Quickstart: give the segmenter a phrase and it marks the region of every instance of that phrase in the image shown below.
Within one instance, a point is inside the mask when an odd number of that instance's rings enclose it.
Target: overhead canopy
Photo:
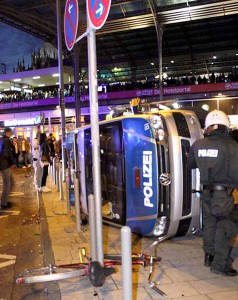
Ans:
[[[155,21],[159,22],[163,29],[163,72],[170,76],[174,76],[211,74],[212,72],[223,73],[235,72],[238,61],[238,0],[221,1],[167,0],[113,0],[108,18],[104,26],[97,33],[97,51],[98,75],[99,80],[109,81],[136,80],[154,78],[158,73],[159,62],[158,57],[158,46],[155,25]],[[27,1],[23,0],[2,0],[0,4],[0,21],[24,31],[57,46],[56,5],[56,0]],[[85,10],[86,1],[79,0],[79,34],[84,33],[86,26],[86,14]],[[86,74],[87,68],[87,55],[86,38],[80,42],[80,65],[82,69],[82,74]],[[72,56],[73,52],[68,52],[63,41],[64,53],[68,57]],[[65,1],[61,1],[63,16]]]

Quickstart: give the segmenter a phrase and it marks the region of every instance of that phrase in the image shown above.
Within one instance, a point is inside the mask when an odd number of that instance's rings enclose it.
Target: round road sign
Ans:
[[[104,24],[106,20],[109,13],[111,2],[111,0],[87,0],[87,13],[92,25],[94,29],[100,29]]]
[[[65,7],[64,20],[64,30],[65,42],[67,47],[69,51],[73,48],[77,34],[78,26],[78,0],[67,0],[66,3]]]

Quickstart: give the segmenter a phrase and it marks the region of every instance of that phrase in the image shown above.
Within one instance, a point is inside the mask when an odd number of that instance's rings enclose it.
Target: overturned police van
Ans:
[[[202,131],[200,123],[195,113],[185,110],[160,110],[155,112],[147,112],[136,114],[128,114],[108,120],[99,122],[100,142],[100,156],[102,203],[102,214],[104,223],[111,224],[115,226],[129,226],[133,232],[145,236],[179,236],[189,234],[200,229],[200,203],[193,191],[199,188],[199,170],[189,170],[187,166],[187,159],[189,150],[194,141],[202,137]],[[93,193],[92,158],[91,127],[87,125],[77,129],[77,140],[76,145],[78,154],[76,159],[79,166],[81,191],[80,199],[83,212],[88,214],[88,196]]]

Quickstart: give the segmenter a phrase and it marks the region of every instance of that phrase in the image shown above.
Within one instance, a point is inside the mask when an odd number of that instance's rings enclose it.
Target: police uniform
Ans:
[[[232,269],[231,264],[232,261],[229,257],[232,239],[236,236],[237,230],[237,225],[231,217],[234,210],[234,199],[232,193],[232,189],[238,187],[238,178],[237,174],[238,166],[238,144],[230,137],[228,131],[218,127],[218,130],[213,130],[208,136],[195,142],[192,146],[190,150],[188,163],[191,168],[199,168],[201,181],[202,191],[203,223],[203,237],[205,257],[205,266],[211,266],[212,272],[229,276],[233,276],[237,275],[236,270]]]

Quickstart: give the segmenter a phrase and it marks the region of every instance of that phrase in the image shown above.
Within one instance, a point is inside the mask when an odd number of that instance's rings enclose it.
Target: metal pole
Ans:
[[[67,210],[69,213],[71,209],[70,196],[70,190],[71,186],[70,186],[69,171],[69,167],[66,171],[66,200],[67,206]]]
[[[56,183],[56,159],[54,156],[53,161],[53,179],[55,185]]]
[[[156,31],[157,39],[158,50],[159,68],[159,80],[160,100],[161,102],[163,99],[163,79],[162,60],[162,45],[163,29],[162,25],[159,22],[155,6],[153,0],[148,0],[149,5],[152,13]]]
[[[59,161],[56,165],[56,189],[58,192],[60,188],[59,185]]]
[[[160,101],[163,101],[163,67],[162,48],[162,44],[163,30],[162,26],[158,23],[157,24],[157,28],[158,26],[157,33],[158,44],[159,60],[159,76],[160,80],[159,83],[160,97]]]
[[[75,123],[76,127],[77,128],[81,126],[81,112],[80,101],[79,82],[79,55],[80,49],[79,44],[75,44],[77,45],[74,45],[74,72],[75,90],[75,113],[76,119]]]
[[[123,283],[123,299],[126,300],[132,300],[132,263],[131,242],[131,230],[128,226],[124,226],[121,230],[121,234],[122,256],[122,271],[123,277],[122,275]]]
[[[65,177],[66,177],[65,173],[66,165],[66,150],[65,146],[66,144],[65,129],[66,125],[65,118],[65,109],[64,88],[63,71],[62,50],[62,43],[61,22],[61,2],[60,0],[56,0],[57,12],[57,32],[58,52],[58,65],[60,77],[59,78],[59,94],[61,113],[61,121],[62,141],[62,162],[63,168],[62,175],[62,179],[65,183]]]
[[[60,163],[59,168],[59,184],[60,196],[60,200],[64,200],[63,190],[63,186],[62,173],[62,167]]]
[[[102,213],[101,190],[101,180],[100,173],[101,175],[100,164],[100,140],[99,136],[98,113],[98,107],[97,74],[96,49],[96,45],[95,30],[92,30],[88,35],[87,39],[88,41],[88,58],[89,68],[88,66],[89,74],[89,87],[90,107],[91,127],[92,149],[93,171],[93,183],[95,202],[95,211],[96,233],[97,259],[103,266],[104,262],[103,243],[103,239],[102,232],[103,234],[102,223]]]
[[[49,163],[48,169],[48,173],[52,180],[52,167]]]
[[[54,180],[53,167],[53,162],[51,166],[50,165],[51,176],[52,182]],[[52,159],[52,161],[53,161],[53,160]]]
[[[48,113],[48,132],[51,133],[51,115],[52,114]]]
[[[89,211],[89,219],[90,237],[90,249],[91,257],[92,261],[96,261],[97,259],[96,239],[96,226],[95,217],[94,200],[94,195],[90,194],[88,197]]]
[[[79,180],[75,175],[74,182],[74,191],[75,207],[76,223],[76,228],[77,232],[81,232],[81,223],[80,206],[80,187]]]

